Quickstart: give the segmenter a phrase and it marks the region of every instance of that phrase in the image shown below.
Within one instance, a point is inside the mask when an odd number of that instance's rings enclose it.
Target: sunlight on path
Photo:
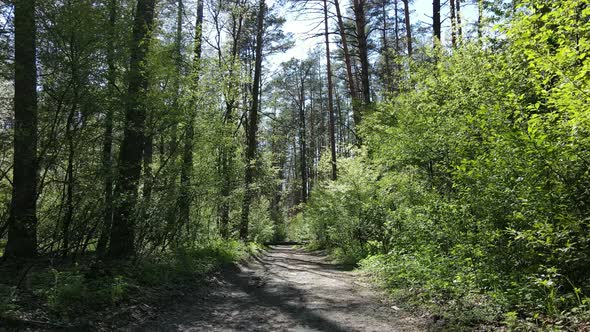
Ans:
[[[352,272],[343,267],[330,263],[322,253],[307,253],[299,249],[294,249],[289,246],[273,246],[266,254],[255,259],[253,263],[225,273],[219,284],[205,299],[191,299],[191,303],[180,303],[157,319],[141,327],[141,329],[168,331],[303,331],[416,331],[425,329],[424,322],[398,311],[383,303],[374,292],[357,282]]]

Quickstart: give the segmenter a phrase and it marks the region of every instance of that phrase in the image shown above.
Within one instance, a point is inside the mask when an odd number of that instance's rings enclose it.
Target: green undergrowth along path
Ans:
[[[117,319],[117,312],[123,313],[131,307],[142,305],[157,307],[177,299],[178,295],[201,288],[224,266],[246,260],[262,248],[252,243],[247,245],[237,241],[223,241],[219,240],[191,248],[179,248],[172,251],[148,258],[141,258],[134,261],[110,261],[104,262],[89,258],[82,258],[77,263],[57,262],[50,262],[40,259],[31,261],[19,266],[3,266],[0,283],[0,321],[4,320],[8,326],[71,327],[90,327],[94,324],[112,323],[104,320],[109,318],[122,320],[121,324],[129,323],[125,315]]]

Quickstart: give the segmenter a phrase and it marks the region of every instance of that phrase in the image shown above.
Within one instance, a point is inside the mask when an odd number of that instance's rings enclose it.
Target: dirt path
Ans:
[[[274,246],[255,262],[236,271],[228,271],[216,287],[208,295],[200,295],[176,305],[144,325],[137,330],[164,331],[366,331],[414,331],[425,330],[424,322],[380,301],[377,294],[358,281],[352,272],[328,262],[324,255],[306,252],[286,246]]]

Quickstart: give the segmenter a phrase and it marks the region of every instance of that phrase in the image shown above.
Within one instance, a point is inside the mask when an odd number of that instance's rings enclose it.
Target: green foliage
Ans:
[[[293,229],[297,234],[295,236],[305,238],[311,236],[311,240],[316,242],[316,246],[335,249],[334,255],[341,261],[349,263],[355,263],[376,247],[380,248],[387,247],[389,241],[384,226],[385,218],[384,211],[377,195],[377,187],[375,183],[376,173],[363,166],[360,158],[339,159],[340,181],[328,183],[323,187],[315,189],[305,211],[292,221]]]
[[[270,241],[275,237],[276,231],[276,227],[270,216],[269,211],[270,205],[268,199],[262,198],[253,202],[250,212],[250,225],[249,234],[250,240],[256,243],[262,243]]]
[[[51,309],[55,311],[65,311],[70,307],[75,308],[80,306],[87,296],[88,290],[84,282],[84,276],[75,272],[59,272],[53,269],[51,272],[54,277],[53,287],[49,289],[48,296],[48,304]]]
[[[359,263],[395,293],[431,306],[432,311],[444,304],[444,311],[458,321],[474,323],[502,321],[508,326],[516,326],[521,322],[573,328],[582,312],[586,312],[590,286],[588,273],[590,214],[588,187],[590,183],[590,118],[588,42],[587,37],[590,26],[588,7],[575,1],[525,1],[507,31],[508,40],[485,51],[479,44],[468,44],[450,54],[440,54],[435,63],[413,63],[411,78],[401,92],[364,119],[362,131],[367,153],[356,154],[354,161],[341,161],[342,174],[339,180],[315,192],[303,215],[315,241],[356,259],[366,258]]]
[[[28,273],[21,289],[0,282],[0,317],[4,315],[19,316],[14,314],[30,303],[22,303],[21,298],[45,304],[52,317],[71,319],[95,311],[103,310],[149,296],[160,289],[180,285],[195,285],[202,281],[214,271],[219,269],[224,265],[246,259],[261,249],[255,244],[247,244],[237,241],[214,240],[192,247],[182,247],[159,257],[146,258],[134,263],[128,262],[112,262],[108,265],[97,261],[93,267],[81,265],[63,266],[40,270],[36,269]]]
[[[138,264],[140,266],[133,267],[133,271],[128,271],[133,275],[133,279],[142,284],[153,286],[170,283],[183,282],[193,280],[196,278],[202,278],[212,271],[219,268],[223,265],[238,261],[244,259],[252,252],[253,248],[238,241],[211,240],[212,241],[192,247],[181,247],[171,253],[158,258],[147,259]]]

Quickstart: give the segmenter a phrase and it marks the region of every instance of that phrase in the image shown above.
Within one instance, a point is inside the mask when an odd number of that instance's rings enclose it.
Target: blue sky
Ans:
[[[298,15],[289,11],[287,8],[283,8],[282,13],[288,19],[283,29],[287,32],[293,33],[296,41],[295,47],[284,53],[272,56],[270,60],[272,64],[277,64],[293,57],[298,58],[303,58],[307,55],[309,50],[315,47],[319,44],[323,43],[323,38],[306,38],[309,33],[317,33],[322,31],[324,25],[317,26],[318,20],[322,20],[318,15],[308,14]],[[409,5],[413,12],[411,17],[412,25],[421,24],[425,26],[431,24],[432,4],[432,0],[416,0]],[[476,7],[472,4],[462,4],[462,25],[467,27],[473,24],[476,19]],[[449,36],[449,28],[450,22],[447,18],[443,23],[443,43]],[[344,6],[349,4],[350,0],[340,0],[342,13],[346,12]],[[442,9],[441,15],[443,18],[448,16],[448,6]],[[268,1],[272,5],[275,1]],[[398,5],[403,6],[400,0]]]

